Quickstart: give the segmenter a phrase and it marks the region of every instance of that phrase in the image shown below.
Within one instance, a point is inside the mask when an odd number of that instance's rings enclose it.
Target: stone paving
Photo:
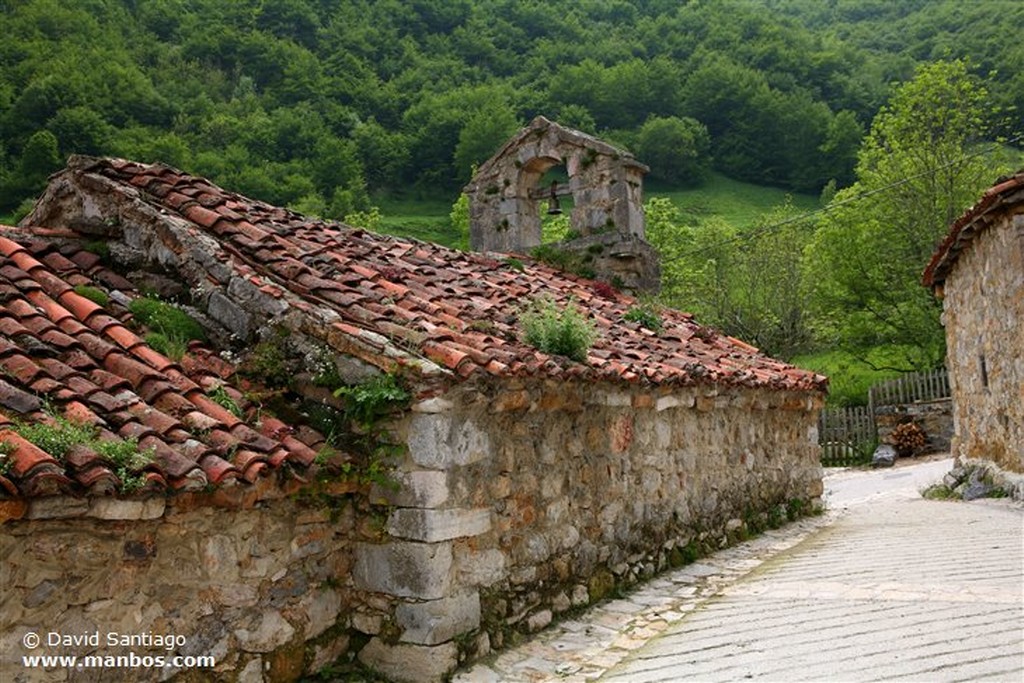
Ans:
[[[1024,680],[1024,510],[1008,504],[923,501],[917,491],[949,469],[949,460],[900,470],[836,473],[825,481],[832,498],[827,515],[798,522],[659,577],[624,598],[600,604],[579,617],[545,630],[523,646],[510,650],[453,677],[457,683],[500,681],[612,681],[619,683],[653,681],[729,681],[747,679],[780,681],[889,680]]]

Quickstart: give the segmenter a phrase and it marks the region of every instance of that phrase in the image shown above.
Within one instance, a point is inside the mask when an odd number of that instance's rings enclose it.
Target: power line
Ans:
[[[901,179],[884,186],[863,192],[838,202],[833,202],[825,207],[741,233],[707,246],[687,251],[680,255],[665,260],[662,262],[673,262],[689,256],[698,255],[734,243],[752,239],[761,235],[766,234],[790,224],[808,219],[831,210],[901,186],[918,178],[933,174],[941,170],[964,162],[976,157],[991,153],[1001,146],[1015,143],[1024,138],[1024,134],[1020,134],[1002,143],[993,143],[991,146],[936,167]]]

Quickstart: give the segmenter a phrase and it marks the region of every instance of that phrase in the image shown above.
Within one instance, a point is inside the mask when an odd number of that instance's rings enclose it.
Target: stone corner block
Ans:
[[[356,589],[396,596],[430,600],[439,599],[448,594],[451,583],[452,548],[450,543],[423,543],[398,541],[383,544],[360,543],[355,546],[355,566],[353,572]]]
[[[382,499],[393,505],[404,507],[433,508],[439,507],[449,500],[450,492],[447,473],[439,470],[418,470],[416,471],[395,473],[393,477],[398,485],[397,488],[383,487],[375,484],[372,488],[370,496],[372,500]]]
[[[270,652],[288,642],[294,634],[294,629],[278,610],[269,610],[262,613],[260,620],[255,629],[239,629],[233,632],[241,649],[248,652]]]
[[[413,413],[408,429],[407,444],[411,458],[418,465],[425,468],[441,470],[471,464],[485,459],[490,455],[491,447],[489,435],[480,429],[472,421],[461,421],[456,425],[449,413]]]
[[[477,536],[490,530],[490,509],[428,509],[402,508],[394,511],[388,519],[388,531],[392,536],[431,543],[464,537]]]
[[[506,578],[508,561],[504,553],[497,549],[474,550],[460,546],[456,548],[455,562],[458,581],[461,585],[480,586],[490,586]]]
[[[450,642],[434,646],[427,646],[401,643],[390,646],[377,637],[371,639],[358,655],[360,662],[378,672],[388,679],[401,683],[441,683],[456,668],[458,652],[455,644]]]
[[[397,606],[395,614],[397,624],[404,629],[400,641],[424,645],[437,645],[451,640],[461,634],[476,630],[480,625],[481,609],[478,591],[471,591],[437,600],[417,603],[405,603]]]

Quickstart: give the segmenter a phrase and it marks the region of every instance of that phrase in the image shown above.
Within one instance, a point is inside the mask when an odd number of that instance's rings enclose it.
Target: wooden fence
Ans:
[[[869,406],[864,406],[821,410],[819,418],[819,443],[822,449],[821,459],[824,466],[842,466],[869,462],[878,439],[875,410],[879,406],[903,404],[947,398],[951,396],[947,370],[943,369],[907,374],[896,379],[880,382],[869,389]]]
[[[869,391],[869,405],[874,406],[903,404],[921,401],[929,401],[951,397],[948,373],[945,368],[935,370],[908,374],[895,379],[882,382],[871,387]]]
[[[868,406],[853,407],[822,410],[819,416],[818,432],[822,464],[826,466],[840,466],[857,464],[869,461],[876,443],[877,435],[873,412]]]

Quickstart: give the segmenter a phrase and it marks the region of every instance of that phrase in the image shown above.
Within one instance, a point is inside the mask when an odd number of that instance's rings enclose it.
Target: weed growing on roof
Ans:
[[[9,442],[0,442],[0,475],[5,475],[10,471],[13,466],[13,459],[11,458],[16,448],[14,444]]]
[[[514,270],[521,272],[525,271],[525,264],[519,259],[513,257],[509,257],[504,260],[504,264],[508,267]]]
[[[109,296],[104,292],[98,288],[86,285],[79,285],[74,288],[74,292],[101,306],[106,306],[109,302]]]
[[[350,445],[365,456],[365,461],[343,473],[347,475],[354,473],[362,483],[373,483],[393,489],[397,484],[389,477],[390,467],[387,462],[400,451],[400,447],[391,441],[384,423],[386,419],[397,411],[407,406],[412,396],[395,375],[384,374],[355,385],[341,387],[335,390],[335,396],[343,399],[345,404],[342,415]]]
[[[75,423],[62,416],[53,414],[51,409],[47,411],[53,421],[49,423],[16,424],[15,429],[21,436],[55,458],[63,461],[73,446],[82,445],[94,451],[112,464],[112,468],[120,481],[122,492],[129,493],[137,490],[145,484],[144,475],[137,471],[152,462],[155,453],[154,449],[139,450],[137,439],[100,439],[97,427]]]
[[[542,297],[532,302],[520,318],[524,329],[526,343],[545,353],[564,356],[579,362],[585,362],[588,350],[597,337],[596,327],[572,304],[563,309],[548,297]]]
[[[591,283],[591,289],[599,296],[606,299],[613,300],[617,298],[618,293],[614,286],[607,282],[598,280],[596,280]]]
[[[193,340],[206,341],[206,334],[201,325],[185,312],[171,304],[149,297],[142,297],[131,302],[129,309],[137,321],[149,328],[150,332],[145,338],[146,342],[155,349],[174,360],[179,360],[183,357],[189,342]]]
[[[237,417],[242,418],[242,410],[238,404],[227,391],[223,385],[218,385],[207,391],[207,396],[214,402],[227,410]]]
[[[570,272],[578,272],[583,266],[582,261],[576,253],[560,248],[550,244],[543,244],[532,249],[529,255],[536,260],[547,264],[559,270]]]
[[[100,455],[112,463],[114,471],[121,483],[121,490],[126,493],[131,493],[140,489],[145,485],[146,479],[141,470],[152,462],[155,454],[155,449],[151,448],[140,451],[138,445],[137,439],[131,438],[122,441],[108,440],[96,440],[89,445]]]
[[[95,440],[96,432],[94,427],[87,425],[74,423],[62,416],[51,414],[52,423],[17,424],[14,429],[24,438],[58,460],[63,460],[72,447],[82,444],[89,444]]]
[[[361,383],[336,389],[334,395],[345,400],[345,416],[365,430],[370,430],[383,419],[395,411],[407,405],[412,397],[394,375],[382,374]]]
[[[84,250],[98,256],[103,260],[107,260],[110,255],[110,249],[107,241],[97,240],[95,241],[90,241],[84,245]]]
[[[489,334],[496,333],[497,329],[494,323],[489,320],[473,320],[467,327],[468,330]]]
[[[240,368],[241,374],[264,383],[269,387],[283,387],[287,386],[292,377],[292,370],[289,366],[288,359],[285,349],[287,338],[287,331],[278,328],[270,338],[256,344],[246,357]]]
[[[329,349],[319,348],[312,357],[307,357],[306,362],[307,366],[315,371],[312,379],[314,386],[325,387],[333,390],[343,384],[343,382],[333,355]]]
[[[650,308],[642,306],[631,307],[623,317],[625,321],[638,323],[643,327],[656,333],[661,332],[663,325],[662,318],[657,312]]]

